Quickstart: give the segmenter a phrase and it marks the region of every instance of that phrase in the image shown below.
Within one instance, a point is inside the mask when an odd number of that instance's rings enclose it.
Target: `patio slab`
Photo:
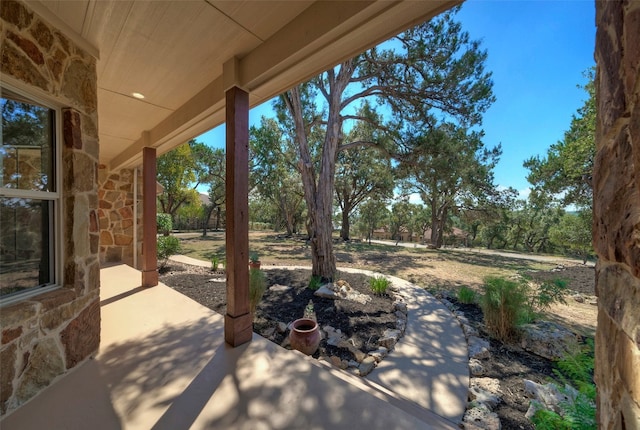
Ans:
[[[123,265],[101,269],[102,338],[99,355],[76,368],[0,422],[2,430],[19,429],[23,430],[49,428],[64,429],[341,429],[367,428],[376,429],[455,429],[456,424],[378,384],[326,366],[295,351],[287,351],[255,334],[251,343],[233,349],[223,342],[223,317],[163,285],[146,289],[140,288],[140,272]]]

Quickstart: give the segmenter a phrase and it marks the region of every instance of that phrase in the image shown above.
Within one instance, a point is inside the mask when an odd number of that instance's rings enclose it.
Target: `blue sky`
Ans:
[[[497,185],[516,188],[524,198],[528,192],[527,171],[522,166],[524,160],[535,155],[544,155],[551,144],[561,140],[571,121],[572,116],[583,103],[587,96],[585,92],[576,86],[586,83],[582,73],[595,64],[593,55],[595,39],[595,6],[593,0],[468,0],[457,17],[473,39],[480,39],[488,54],[486,69],[493,72],[494,92],[497,100],[485,114],[482,127],[485,132],[484,144],[489,147],[502,143],[503,155],[494,172]],[[197,138],[210,145],[220,147],[224,145],[224,127],[219,127]],[[258,124],[262,115],[271,116],[271,103],[268,102],[250,111],[250,124]]]

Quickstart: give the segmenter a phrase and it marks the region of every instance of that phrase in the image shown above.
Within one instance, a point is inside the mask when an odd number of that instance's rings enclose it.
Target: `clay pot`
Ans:
[[[250,261],[249,263],[249,267],[252,269],[260,269],[261,266],[261,262],[259,261]]]
[[[292,323],[292,327],[289,334],[289,338],[291,347],[307,355],[311,355],[316,352],[321,340],[321,336],[317,322],[312,319],[306,318],[303,318],[296,320]]]

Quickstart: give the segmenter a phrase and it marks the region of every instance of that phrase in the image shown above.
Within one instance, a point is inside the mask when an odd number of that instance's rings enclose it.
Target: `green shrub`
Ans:
[[[263,296],[266,289],[266,279],[264,273],[259,269],[251,268],[249,271],[249,291],[250,311],[252,315],[254,315],[257,307]]]
[[[178,238],[174,236],[160,236],[157,240],[157,256],[160,263],[159,269],[163,269],[165,267],[168,260],[170,256],[177,254],[180,250],[180,242]]]
[[[568,354],[556,363],[555,375],[561,384],[569,384],[578,389],[578,394],[575,399],[560,404],[561,414],[547,411],[537,411],[532,420],[537,429],[559,429],[592,430],[597,429],[595,400],[596,396],[596,388],[593,381],[594,361],[594,340],[588,339],[585,345],[575,352]]]
[[[314,291],[319,289],[322,284],[322,280],[321,276],[313,275],[310,279],[308,286],[309,289]]]
[[[555,412],[543,409],[538,409],[535,413],[531,420],[537,430],[572,430],[571,423],[567,422],[564,418]]]
[[[458,290],[457,295],[457,301],[463,304],[470,304],[475,303],[476,299],[476,293],[470,288],[466,286],[463,286]]]
[[[517,333],[517,326],[535,321],[539,315],[539,311],[546,309],[554,302],[566,303],[564,297],[567,285],[565,281],[558,279],[545,282],[537,288],[530,288],[528,280],[525,276],[518,280],[509,280],[498,277],[489,277],[485,279],[484,292],[480,300],[480,304],[483,310],[485,323],[490,333],[499,340],[505,341],[512,340]]]
[[[500,340],[505,341],[513,339],[517,332],[517,326],[522,317],[528,310],[528,288],[526,283],[497,277],[487,277],[483,286],[484,292],[480,300],[480,305],[483,311],[485,324],[489,332],[495,337]]]
[[[171,215],[166,213],[157,213],[156,215],[157,229],[158,233],[162,233],[164,236],[168,236],[173,228]]]
[[[564,297],[567,291],[567,281],[557,278],[550,281],[543,282],[538,289],[536,294],[532,296],[532,301],[531,306],[536,309],[540,310],[549,308],[550,305],[554,303],[559,303],[566,304]]]
[[[217,271],[222,261],[222,260],[218,255],[214,255],[211,259],[212,269],[213,271]]]
[[[382,276],[369,278],[369,284],[371,289],[374,294],[379,295],[385,295],[391,283],[388,279]]]

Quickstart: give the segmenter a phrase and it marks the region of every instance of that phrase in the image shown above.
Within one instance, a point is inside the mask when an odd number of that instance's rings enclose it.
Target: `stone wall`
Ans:
[[[105,165],[100,165],[98,178],[99,192],[99,206],[98,213],[100,232],[100,263],[122,262],[134,267],[134,252],[138,253],[137,268],[141,267],[142,233],[142,177],[141,170],[137,169],[137,193],[134,193],[134,177],[136,170],[126,169],[116,172],[110,172]],[[134,237],[134,228],[137,224],[137,237]],[[134,211],[137,211],[136,221],[134,224]],[[137,205],[134,209],[134,198],[137,198]],[[134,247],[134,240],[138,242]]]
[[[32,88],[45,93],[66,107],[61,110],[61,140],[62,165],[57,167],[62,171],[61,198],[63,212],[61,216],[64,253],[62,258],[62,288],[2,308],[0,312],[1,341],[0,346],[0,415],[14,409],[50,384],[53,380],[97,351],[100,333],[99,279],[100,267],[98,255],[99,243],[97,180],[98,151],[96,65],[95,59],[77,47],[64,35],[41,19],[22,3],[10,0],[3,0],[0,9],[0,32],[1,48],[0,79],[9,81],[9,77],[22,83],[24,88]]]
[[[594,176],[594,244],[598,257],[596,277],[596,290],[599,297],[598,326],[596,336],[596,381],[598,389],[598,413],[599,429],[640,429],[640,1],[597,1],[596,6],[597,36],[596,40],[598,120],[597,129],[597,152]]]

